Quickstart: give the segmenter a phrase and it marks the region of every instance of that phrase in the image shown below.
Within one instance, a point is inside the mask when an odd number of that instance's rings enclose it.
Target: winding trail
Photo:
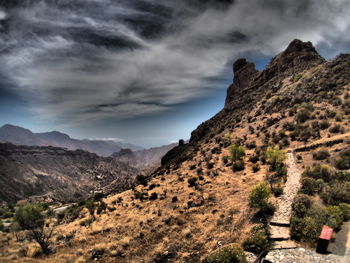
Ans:
[[[271,232],[271,239],[276,241],[275,244],[275,250],[271,251],[268,255],[279,253],[278,251],[282,249],[287,250],[294,253],[290,261],[283,259],[283,253],[280,261],[274,257],[274,262],[306,262],[318,262],[337,262],[350,262],[350,231],[349,233],[345,251],[345,255],[341,257],[334,255],[338,259],[325,259],[324,261],[319,259],[316,260],[317,256],[314,256],[312,251],[297,248],[296,243],[290,239],[289,226],[290,228],[290,219],[292,212],[292,204],[294,199],[301,187],[301,182],[302,172],[298,168],[295,159],[295,152],[303,152],[313,150],[320,147],[329,147],[336,144],[343,143],[346,138],[350,138],[350,133],[345,133],[329,138],[322,139],[297,148],[288,150],[286,163],[287,167],[287,180],[285,186],[283,195],[277,199],[277,208],[275,213],[270,222]],[[306,251],[311,258],[310,258],[305,257]],[[311,259],[315,260],[317,261],[307,261]]]

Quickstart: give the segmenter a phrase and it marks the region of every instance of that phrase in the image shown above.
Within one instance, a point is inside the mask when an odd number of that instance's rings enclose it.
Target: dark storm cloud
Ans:
[[[128,118],[166,110],[180,104],[202,96],[222,85],[222,75],[235,58],[246,54],[264,56],[270,56],[281,50],[294,38],[312,41],[321,47],[330,48],[335,42],[339,47],[349,43],[350,29],[350,2],[346,0],[308,0],[304,1],[278,0],[215,0],[179,0],[175,1],[157,0],[27,0],[15,1],[0,1],[0,72],[8,81],[2,83],[2,94],[15,94],[27,99],[30,103],[30,110],[44,117],[65,121],[69,119],[73,123],[116,118]]]

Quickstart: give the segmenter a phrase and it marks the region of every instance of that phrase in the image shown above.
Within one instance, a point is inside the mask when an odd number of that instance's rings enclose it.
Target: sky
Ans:
[[[39,132],[56,130],[67,133],[74,138],[113,138],[146,147],[168,144],[179,139],[189,139],[191,131],[223,108],[227,88],[233,80],[232,65],[237,58],[246,57],[262,70],[272,57],[285,48],[295,38],[313,42],[321,55],[328,59],[334,58],[338,53],[350,53],[350,0],[156,0],[0,0],[0,125],[8,123],[21,126]]]

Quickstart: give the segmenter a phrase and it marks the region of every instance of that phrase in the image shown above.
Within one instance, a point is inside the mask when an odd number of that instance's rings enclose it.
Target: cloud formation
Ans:
[[[281,50],[294,38],[310,41],[332,52],[332,45],[350,42],[350,2],[346,0],[308,0],[304,1],[286,0],[225,0],[179,0],[175,1],[157,0],[18,0],[0,2],[0,73],[17,85],[11,85],[11,91],[24,97],[29,103],[30,110],[47,119],[54,119],[62,123],[68,120],[73,123],[99,121],[105,119],[120,119],[151,114],[172,108],[179,104],[201,97],[216,89],[221,87],[225,72],[234,59],[244,55],[255,56],[270,56]]]

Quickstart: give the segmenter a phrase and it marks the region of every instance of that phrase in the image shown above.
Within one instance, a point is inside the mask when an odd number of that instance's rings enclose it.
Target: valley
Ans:
[[[263,71],[256,70],[254,64],[244,59],[237,60],[233,67],[234,79],[227,92],[225,107],[213,117],[200,125],[192,133],[189,142],[180,141],[176,147],[169,146],[160,161],[153,157],[152,151],[135,162],[134,157],[140,153],[124,150],[107,158],[80,151],[73,152],[52,147],[29,147],[1,144],[3,164],[10,171],[17,165],[29,179],[47,177],[48,171],[40,162],[43,157],[55,170],[55,184],[62,183],[61,170],[70,175],[69,185],[80,193],[88,190],[92,183],[109,190],[102,196],[77,203],[59,216],[54,216],[46,221],[53,232],[50,243],[54,253],[43,254],[37,244],[30,239],[17,240],[11,231],[1,233],[0,261],[9,262],[75,262],[149,262],[224,263],[226,253],[231,253],[240,262],[254,262],[257,257],[269,257],[274,260],[287,250],[278,242],[281,238],[297,247],[296,253],[304,251],[320,262],[328,262],[326,256],[312,254],[322,227],[325,223],[334,229],[334,239],[343,222],[350,220],[349,152],[350,114],[350,54],[342,54],[328,62],[320,56],[313,45],[296,39],[282,52],[273,58]],[[148,169],[140,165],[148,159],[152,165],[149,175],[135,178],[135,169]],[[287,228],[282,231],[274,229],[273,223],[286,224]],[[1,198],[18,195],[15,190],[10,191]],[[40,188],[47,186],[49,191],[50,181],[41,181]],[[77,173],[80,167],[87,171]],[[346,255],[341,255],[341,260],[346,260]],[[27,233],[17,230],[18,235]],[[155,169],[157,162],[162,165]]]

